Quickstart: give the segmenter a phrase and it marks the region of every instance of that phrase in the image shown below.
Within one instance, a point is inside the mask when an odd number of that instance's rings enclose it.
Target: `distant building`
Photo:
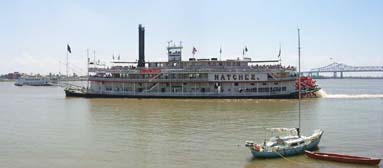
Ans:
[[[18,72],[13,72],[15,73],[8,73],[7,78],[8,79],[17,79],[22,75]]]

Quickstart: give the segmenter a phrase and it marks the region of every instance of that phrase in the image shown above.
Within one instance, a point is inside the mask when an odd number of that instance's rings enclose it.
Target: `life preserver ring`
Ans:
[[[261,146],[257,144],[254,144],[254,148],[256,151],[260,151],[261,150]]]

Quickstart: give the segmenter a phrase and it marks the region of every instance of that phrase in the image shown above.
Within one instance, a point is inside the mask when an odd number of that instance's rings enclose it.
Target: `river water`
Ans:
[[[42,168],[93,167],[154,167],[158,168],[217,167],[221,168],[248,167],[363,167],[363,166],[312,160],[303,155],[280,159],[252,159],[250,151],[243,146],[245,140],[264,141],[264,127],[298,127],[298,100],[197,100],[175,99],[102,99],[66,98],[61,87],[17,87],[9,82],[0,82],[0,167],[38,167]],[[323,89],[321,98],[302,100],[302,133],[309,136],[315,128],[323,128],[325,132],[319,145],[320,151],[352,154],[383,158],[383,79],[322,79],[317,82]]]

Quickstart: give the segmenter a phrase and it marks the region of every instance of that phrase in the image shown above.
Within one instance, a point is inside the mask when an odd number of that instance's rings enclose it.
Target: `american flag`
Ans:
[[[194,55],[197,51],[198,50],[194,47],[193,46],[192,54]]]
[[[69,44],[67,44],[67,52],[71,53],[71,48]]]

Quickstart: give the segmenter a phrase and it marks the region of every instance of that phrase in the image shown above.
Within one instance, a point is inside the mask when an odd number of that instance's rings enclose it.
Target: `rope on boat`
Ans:
[[[283,156],[283,155],[276,151],[272,151],[274,152],[280,156],[282,158],[286,160],[295,164],[300,164],[300,162],[293,160],[287,158]]]
[[[290,159],[287,158],[282,155],[282,154],[277,151],[272,150],[274,151],[272,152],[274,152],[279,155],[279,156],[287,161],[291,162],[291,163],[303,165],[300,163],[315,163],[313,162],[317,163],[319,162],[311,161],[297,161]]]

